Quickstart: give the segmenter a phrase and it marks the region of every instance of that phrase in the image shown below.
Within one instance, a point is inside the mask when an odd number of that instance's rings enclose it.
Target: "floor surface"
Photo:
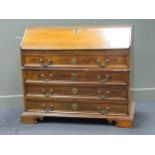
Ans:
[[[0,134],[3,135],[146,135],[150,135],[155,134],[155,101],[143,102],[137,102],[136,105],[135,126],[133,129],[128,129],[118,128],[114,126],[109,124],[105,121],[101,120],[79,119],[59,118],[52,118],[46,119],[42,122],[34,125],[35,124],[21,124],[20,121],[20,114],[21,114],[23,110],[22,103],[16,103],[15,104],[13,100],[5,102],[0,101]]]

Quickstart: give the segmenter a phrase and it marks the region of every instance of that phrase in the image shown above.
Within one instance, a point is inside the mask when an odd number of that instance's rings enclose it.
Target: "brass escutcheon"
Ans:
[[[71,64],[77,64],[77,60],[74,56],[71,61]]]
[[[75,110],[77,110],[79,106],[78,105],[77,103],[73,103],[72,105],[72,109]]]
[[[72,77],[71,75],[72,80],[76,81],[77,79],[77,74],[76,73],[72,73]]]
[[[78,93],[78,89],[76,88],[72,88],[72,94],[74,95]]]

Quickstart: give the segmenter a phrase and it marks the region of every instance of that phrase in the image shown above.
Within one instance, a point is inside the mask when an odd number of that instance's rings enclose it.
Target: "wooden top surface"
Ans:
[[[41,50],[43,49],[48,50],[58,50],[81,49],[125,49],[130,48],[131,42],[131,32],[132,26],[108,26],[106,27],[59,27],[55,28],[51,27],[31,27],[26,29],[21,45],[21,49],[31,49],[36,50],[34,49]]]

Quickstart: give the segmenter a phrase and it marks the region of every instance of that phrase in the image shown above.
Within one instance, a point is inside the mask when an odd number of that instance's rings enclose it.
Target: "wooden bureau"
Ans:
[[[63,28],[43,27],[35,27],[27,28],[21,44],[21,53],[24,95],[24,106],[25,110],[21,116],[21,123],[35,123],[47,116],[48,117],[71,117],[86,118],[107,119],[110,123],[114,123],[119,127],[124,127],[129,128],[133,127],[134,113],[134,105],[132,101],[132,66],[131,59],[132,61],[131,42],[132,26],[107,26],[103,27],[67,27]]]

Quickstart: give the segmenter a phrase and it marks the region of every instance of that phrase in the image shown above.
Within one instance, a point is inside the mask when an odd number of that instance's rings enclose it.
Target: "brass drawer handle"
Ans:
[[[53,74],[49,74],[48,77],[51,78],[53,77]]]
[[[39,58],[41,59],[39,60],[42,66],[44,63],[44,62],[43,58]]]
[[[48,63],[46,63],[48,64],[44,63],[44,59],[42,58],[41,57],[40,62],[41,66],[44,67],[49,67],[47,66],[51,65],[52,61],[51,59],[48,59]]]
[[[45,112],[50,112],[54,110],[54,105],[47,106],[44,104],[43,103],[42,108],[43,108]]]
[[[39,75],[39,77],[44,78],[45,78],[45,75],[43,73]]]
[[[105,63],[101,64],[100,59],[98,59],[97,58],[96,63],[99,67],[106,67],[110,61],[109,59],[105,59]]]
[[[42,79],[40,80],[45,81],[45,79],[46,79],[44,74],[43,73],[39,75],[39,79]]]
[[[53,74],[49,74],[47,79],[46,80],[47,82],[51,80],[53,76]]]
[[[78,93],[78,89],[76,88],[72,88],[72,94],[74,95]]]
[[[44,95],[47,97],[51,97],[51,94],[52,96],[54,92],[53,89],[48,90],[42,89],[43,96]]]
[[[103,99],[105,99],[109,97],[110,91],[106,91],[105,95],[104,93],[103,95],[102,92],[100,89],[96,92],[98,93],[100,98]]]
[[[48,63],[47,64],[48,66],[51,65],[52,61],[51,59],[48,59]]]
[[[110,109],[110,107],[105,107],[103,108],[100,106],[97,107],[98,112],[102,114],[103,115],[107,115],[109,113]]]
[[[47,78],[46,78],[44,74],[43,73],[39,75],[39,79],[40,77],[43,81],[47,82],[50,81],[53,76],[53,74],[49,74]]]
[[[71,64],[77,64],[77,60],[74,56],[71,61]]]
[[[102,96],[98,96],[102,99],[105,99],[109,97],[105,95],[100,95]]]
[[[100,80],[101,83],[104,83],[108,81],[110,77],[108,74],[107,74],[104,79],[101,78],[103,77],[99,75],[98,77],[97,75],[97,79]]]
[[[47,64],[43,64],[43,67],[49,67],[47,66],[51,65],[52,61],[51,59],[48,59],[48,63]]]
[[[71,79],[74,81],[78,80],[77,79],[77,74],[76,73],[72,73]]]
[[[79,106],[77,103],[73,103],[72,105],[72,109],[75,110],[76,110],[80,107]]]

